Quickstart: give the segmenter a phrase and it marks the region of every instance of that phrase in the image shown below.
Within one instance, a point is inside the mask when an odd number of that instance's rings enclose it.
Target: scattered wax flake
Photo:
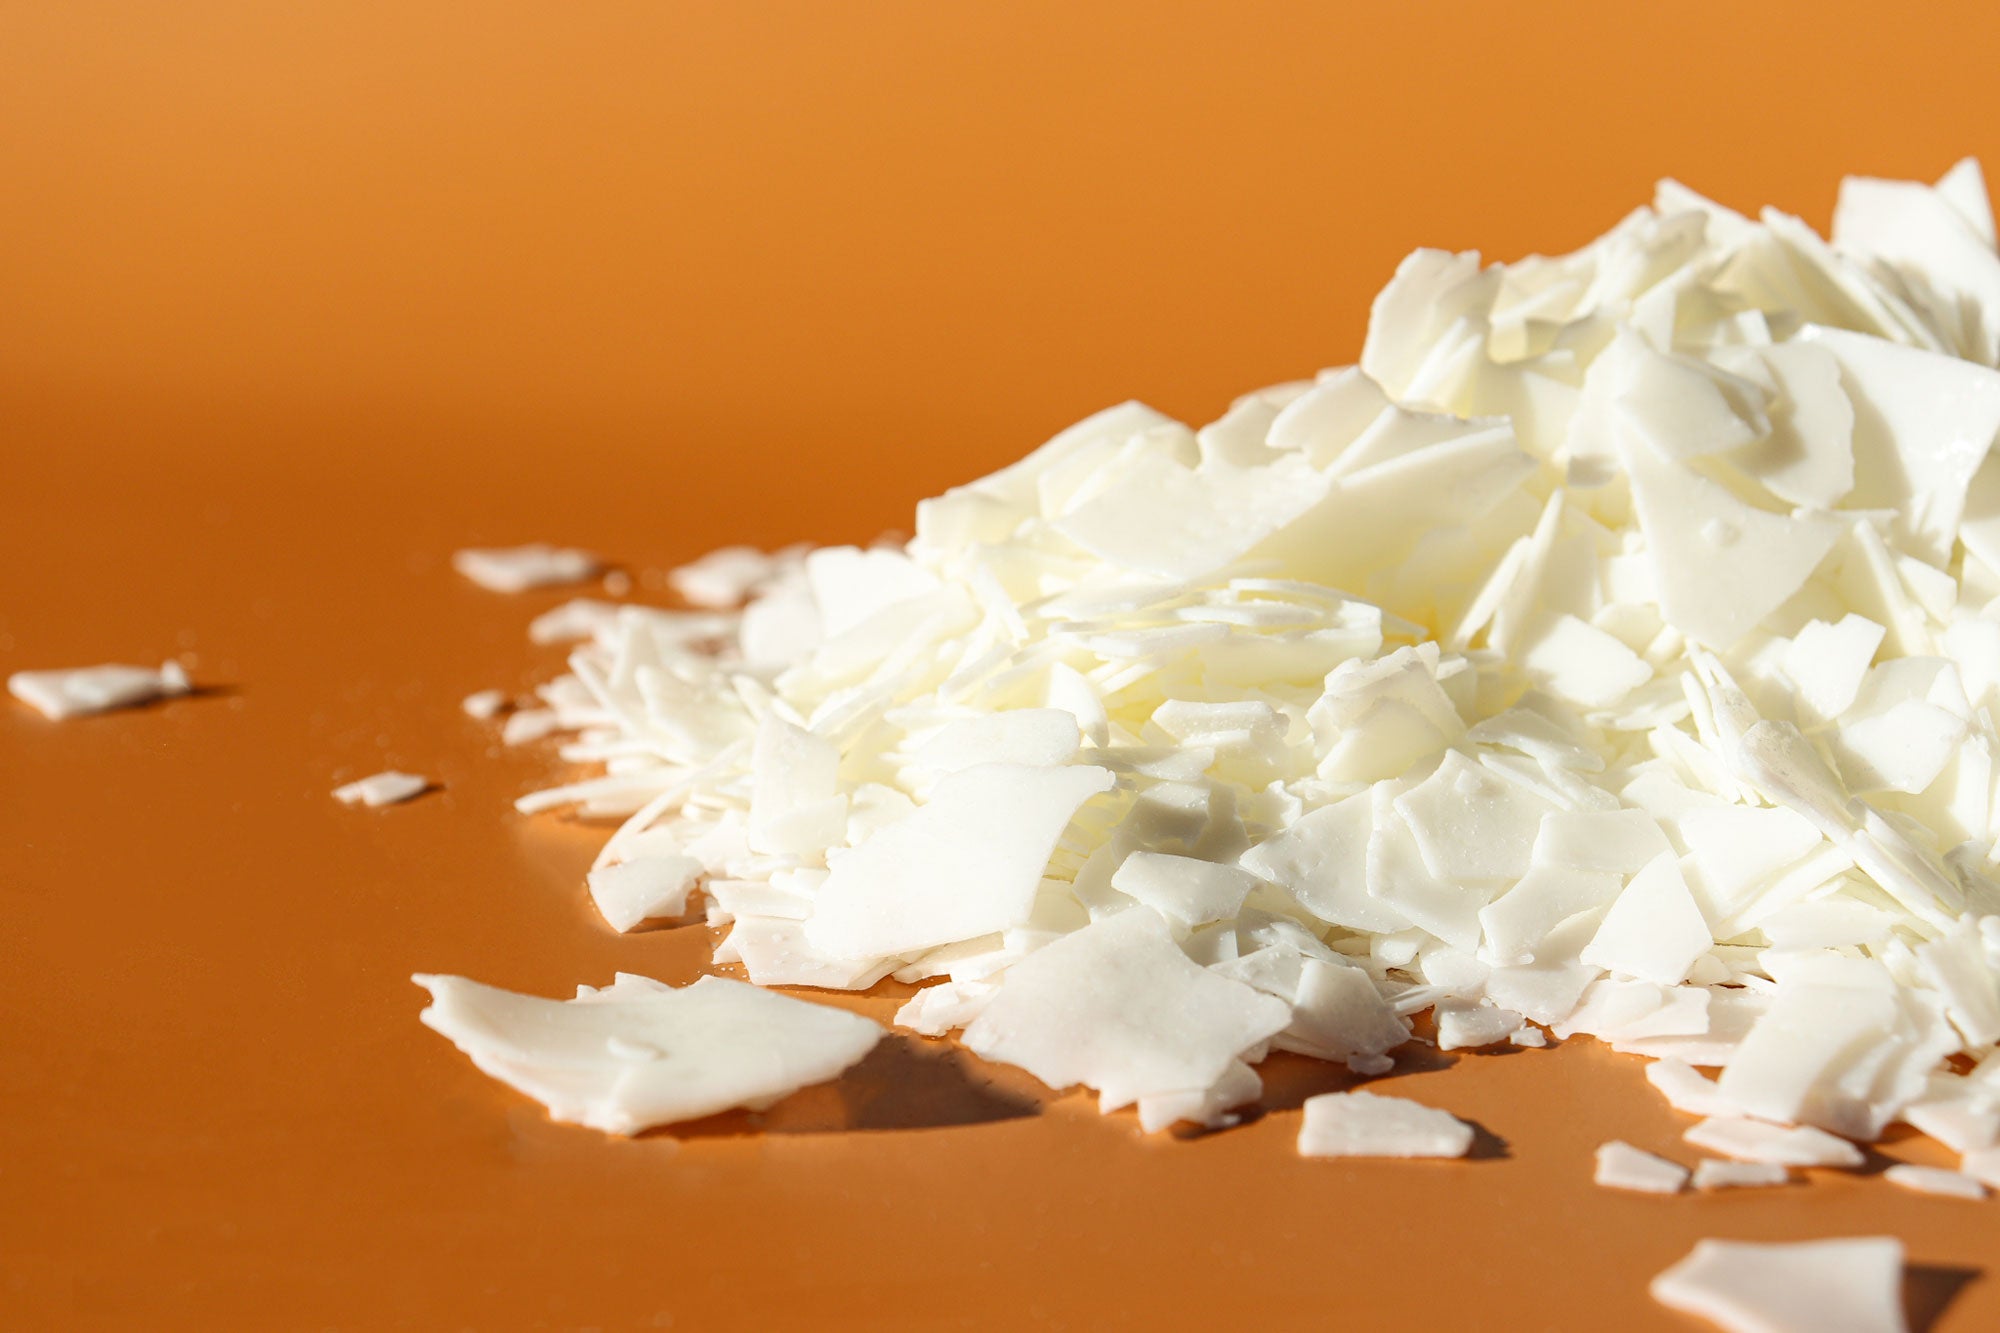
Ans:
[[[1856,486],[1845,502],[1851,508],[1894,510],[1893,534],[1914,553],[1937,566],[1948,564],[1969,484],[2000,430],[2000,372],[1953,358],[1838,329],[1810,328],[1803,336],[1834,354],[1856,408],[1854,435]]]
[[[1595,1152],[1594,1183],[1610,1188],[1649,1193],[1679,1194],[1689,1177],[1688,1169],[1617,1139],[1600,1145]]]
[[[749,815],[748,844],[753,853],[812,855],[838,842],[845,832],[849,798],[838,790],[839,749],[825,739],[773,715],[765,718],[757,733],[753,757],[753,783]]]
[[[1035,768],[1009,764],[987,764],[954,773],[940,782],[930,801],[857,848],[830,861],[831,876],[820,892],[805,932],[816,948],[838,957],[881,957],[956,942],[1016,926],[1027,920],[1048,859],[1065,827],[1085,801],[1112,788],[1112,774],[1098,767]]]
[[[1872,1087],[1864,1082],[1857,1098],[1841,1076],[1897,1031],[1902,1016],[1888,975],[1870,964],[1880,980],[1862,972],[1859,984],[1848,984],[1844,977],[1817,983],[1803,978],[1780,988],[1768,1011],[1757,1021],[1717,1081],[1721,1093],[1750,1115],[1787,1123],[1801,1121],[1872,1136],[1880,1131],[1864,1098]]]
[[[168,661],[157,670],[127,665],[105,665],[87,668],[17,672],[8,677],[8,691],[52,720],[59,720],[141,705],[155,700],[189,694],[193,686],[178,663]]]
[[[1475,1136],[1473,1127],[1443,1111],[1403,1098],[1356,1091],[1316,1095],[1305,1100],[1298,1140],[1299,1154],[1310,1157],[1460,1158],[1471,1150]]]
[[[651,1126],[689,1120],[739,1106],[759,1109],[800,1088],[836,1077],[869,1053],[886,1031],[865,1017],[708,975],[679,990],[636,979],[568,1002],[511,993],[459,977],[418,975],[413,980],[431,992],[432,1002],[419,1017],[469,1056],[483,1071],[547,1106],[552,1118],[626,1136]]]
[[[1282,831],[1243,852],[1238,861],[1244,869],[1289,891],[1307,910],[1326,922],[1354,930],[1392,933],[1409,925],[1398,913],[1369,893],[1367,856],[1372,823],[1372,796],[1364,793],[1311,812],[1291,822]]]
[[[1780,500],[1810,509],[1830,509],[1853,489],[1855,471],[1852,438],[1855,411],[1841,386],[1839,365],[1825,349],[1803,342],[1743,350],[1743,356],[1731,360],[1740,368],[1766,377],[1784,405],[1772,416],[1770,432],[1754,444],[1738,451],[1733,459]]]
[[[1438,1048],[1442,1050],[1471,1049],[1492,1046],[1508,1040],[1520,1029],[1524,1021],[1522,1014],[1490,1005],[1447,1004],[1441,1003],[1437,1007]]]
[[[1902,1109],[1901,1120],[1960,1154],[1983,1151],[2000,1144],[2000,1095],[1981,1096],[1973,1094],[1917,1102]]]
[[[1544,950],[1544,942],[1560,925],[1582,913],[1613,903],[1621,891],[1620,876],[1606,871],[1581,870],[1563,866],[1534,866],[1510,889],[1478,912],[1486,956],[1503,966],[1534,962]]]
[[[461,705],[464,712],[475,719],[487,720],[499,715],[508,705],[508,696],[503,690],[487,689],[466,696]]]
[[[1387,1002],[1368,975],[1358,967],[1314,957],[1298,959],[1296,982],[1287,989],[1245,978],[1259,988],[1289,1000],[1293,1007],[1292,1022],[1272,1040],[1275,1047],[1321,1059],[1345,1061],[1358,1074],[1387,1072],[1381,1060],[1410,1037],[1410,1024]],[[1229,973],[1233,970],[1225,965],[1214,970]]]
[[[511,746],[533,743],[563,729],[564,725],[558,711],[551,709],[524,709],[513,712],[506,718],[502,728],[502,743]]]
[[[1829,519],[1781,516],[1748,505],[1715,482],[1682,465],[1661,458],[1642,442],[1631,442],[1622,452],[1665,619],[1689,637],[1717,649],[1728,649],[1798,590],[1835,544],[1841,528]]]
[[[1714,901],[1712,907],[1720,915],[1739,907],[1765,879],[1801,859],[1821,843],[1822,834],[1809,820],[1790,809],[1722,806],[1690,810],[1671,821],[1701,873],[1700,883]]]
[[[1962,1154],[1960,1168],[1963,1173],[1995,1189],[2000,1189],[2000,1146]]]
[[[949,722],[919,746],[912,760],[922,769],[942,775],[985,763],[1002,762],[1037,767],[1053,767],[1067,763],[1078,751],[1082,733],[1074,715],[1066,710],[1050,708],[1013,710]]]
[[[392,770],[374,774],[336,788],[332,795],[343,804],[377,807],[405,802],[430,789],[430,780],[417,775]]]
[[[1612,903],[1595,937],[1582,953],[1582,961],[1621,976],[1633,977],[1671,987],[1685,980],[1691,967],[1713,944],[1709,929],[1684,880],[1677,860],[1670,851],[1659,856],[1638,873]]]
[[[1698,1072],[1694,1067],[1682,1060],[1666,1057],[1649,1064],[1645,1069],[1646,1078],[1666,1099],[1674,1109],[1703,1117],[1735,1117],[1742,1110],[1722,1093],[1715,1083]]]
[[[1959,1171],[1913,1164],[1897,1164],[1883,1171],[1884,1179],[1898,1186],[1915,1192],[1939,1196],[1982,1201],[1987,1195],[1987,1187],[1972,1176]]]
[[[1111,885],[1185,928],[1236,917],[1257,880],[1255,876],[1234,866],[1220,865],[1195,858],[1163,853],[1136,852],[1126,857],[1112,876]]]
[[[2000,363],[2000,258],[1995,252],[1983,181],[1961,181],[1948,188],[1949,176],[1934,189],[1918,183],[1851,177],[1843,181],[1833,219],[1832,240],[1837,248],[1886,267],[1900,277],[1912,298],[1940,327],[1959,356],[1989,365]]]
[[[1582,870],[1627,875],[1638,873],[1658,856],[1672,849],[1658,822],[1644,810],[1629,808],[1610,811],[1554,812],[1544,818],[1538,829],[1531,859],[1538,865],[1570,867]]]
[[[999,990],[963,1034],[964,1045],[985,1058],[1018,1065],[1054,1089],[1083,1083],[1098,1090],[1101,1109],[1109,1111],[1145,1097],[1213,1088],[1243,1053],[1272,1038],[1291,1021],[1291,1007],[1281,1000],[1196,966],[1174,943],[1163,920],[1149,911],[1130,911],[1097,922],[1045,946],[1010,967]]]
[[[602,567],[596,556],[580,550],[554,547],[543,542],[508,548],[468,548],[455,552],[451,563],[458,573],[486,590],[503,593],[519,593],[539,588],[577,584],[591,579]]]
[[[1172,458],[1149,456],[1135,460],[1122,478],[1056,522],[1057,531],[1113,565],[1140,573],[1178,579],[1198,578],[1227,566],[1308,510],[1328,491],[1325,476],[1298,457],[1281,457],[1266,466],[1243,468],[1218,463],[1191,468]]]
[[[1224,1128],[1240,1122],[1242,1116],[1235,1109],[1256,1100],[1262,1090],[1262,1078],[1247,1064],[1236,1060],[1213,1086],[1193,1091],[1155,1094],[1140,1097],[1136,1104],[1142,1130],[1151,1133],[1180,1122],[1188,1122],[1207,1128]]]
[[[1664,1306],[1708,1320],[1728,1333],[1907,1333],[1901,1301],[1903,1243],[1889,1236],[1774,1243],[1703,1239],[1688,1256],[1653,1279],[1649,1291]]]
[[[998,991],[998,985],[988,982],[968,980],[946,982],[919,990],[900,1008],[894,1018],[895,1024],[928,1036],[942,1036],[973,1021]]]
[[[1556,808],[1553,803],[1526,787],[1503,778],[1454,750],[1446,753],[1435,774],[1395,799],[1395,808],[1407,824],[1431,873],[1440,880],[1514,880],[1526,872],[1541,819]]]
[[[691,606],[715,609],[727,609],[739,606],[751,595],[774,583],[804,553],[797,550],[768,554],[748,546],[729,546],[708,553],[695,561],[672,570],[667,576],[670,586]]]
[[[1528,676],[1549,693],[1585,708],[1600,709],[1614,706],[1654,676],[1652,667],[1617,638],[1571,615],[1565,614],[1550,619],[1532,631],[1521,659]]]
[[[1541,1048],[1547,1045],[1547,1036],[1540,1028],[1525,1025],[1510,1034],[1508,1039],[1511,1045],[1527,1048]]]
[[[1693,1174],[1693,1185],[1697,1190],[1706,1191],[1740,1188],[1757,1188],[1781,1186],[1791,1181],[1788,1167],[1777,1163],[1741,1162],[1708,1158],[1697,1162]]]
[[[1851,1142],[1808,1126],[1785,1127],[1736,1117],[1713,1117],[1700,1121],[1685,1132],[1684,1137],[1691,1145],[1743,1161],[1793,1166],[1857,1167],[1863,1163],[1863,1155]]]
[[[605,633],[615,621],[620,611],[618,604],[593,599],[577,598],[564,603],[536,617],[529,625],[529,639],[536,644],[551,644],[588,639]]]
[[[689,856],[671,855],[643,855],[589,872],[587,879],[590,896],[606,922],[619,932],[627,932],[649,918],[680,916],[686,909],[687,895],[704,871],[701,863]]]
[[[899,551],[882,548],[864,550],[852,547],[830,547],[813,551],[805,557],[805,572],[827,637],[834,638],[862,624],[889,607],[934,593],[941,586],[936,578]]]

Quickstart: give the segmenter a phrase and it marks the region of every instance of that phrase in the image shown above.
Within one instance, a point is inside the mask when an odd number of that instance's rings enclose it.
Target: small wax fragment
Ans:
[[[1960,1169],[1962,1173],[1991,1187],[2000,1189],[2000,1146],[1963,1153],[1961,1157]]]
[[[708,553],[695,561],[672,570],[667,577],[670,585],[688,604],[698,607],[724,609],[738,606],[754,593],[774,580],[790,562],[783,553],[771,555],[749,546],[728,546]]]
[[[529,626],[529,639],[536,644],[552,644],[586,639],[607,631],[617,618],[620,608],[618,604],[577,597],[533,618]]]
[[[1689,1177],[1688,1170],[1675,1163],[1614,1139],[1596,1148],[1594,1182],[1600,1186],[1646,1193],[1671,1194],[1680,1192]]]
[[[1154,908],[1178,924],[1189,928],[1237,916],[1248,893],[1258,884],[1255,876],[1234,866],[1216,864],[1195,858],[1157,852],[1135,852],[1124,860],[1111,878],[1112,887]]]
[[[1472,1049],[1490,1046],[1506,1041],[1522,1028],[1523,1016],[1514,1011],[1489,1005],[1440,1004],[1437,1008],[1437,1037],[1439,1050]]]
[[[467,695],[460,705],[464,712],[475,719],[486,720],[496,716],[507,706],[508,698],[505,692],[497,689],[486,689]]]
[[[1743,1161],[1795,1166],[1859,1167],[1864,1159],[1861,1151],[1848,1141],[1809,1126],[1782,1127],[1742,1118],[1710,1117],[1687,1129],[1683,1138],[1695,1146]]]
[[[1974,1200],[1985,1199],[1987,1187],[1972,1176],[1963,1172],[1942,1168],[1912,1164],[1898,1164],[1888,1168],[1883,1174],[1885,1180],[1900,1187],[1916,1192],[1940,1196]]]
[[[427,790],[431,785],[428,779],[417,775],[391,770],[371,775],[336,788],[333,795],[344,804],[377,807],[400,803],[409,800]]]
[[[1661,1304],[1708,1320],[1729,1333],[1907,1333],[1901,1303],[1903,1245],[1892,1237],[1873,1237],[1778,1243],[1703,1239],[1688,1256],[1653,1279],[1649,1291]]]
[[[105,665],[86,668],[17,672],[8,677],[8,691],[54,721],[140,705],[159,699],[189,694],[193,686],[179,664],[169,660],[157,670],[127,665]]]
[[[502,728],[502,742],[510,746],[532,743],[562,729],[560,717],[553,709],[538,709],[514,711],[506,718]]]
[[[1338,1157],[1461,1158],[1470,1151],[1475,1137],[1473,1127],[1444,1112],[1404,1098],[1358,1091],[1322,1094],[1305,1100],[1297,1150],[1303,1156]]]
[[[858,1014],[791,998],[741,982],[708,975],[680,989],[622,974],[614,985],[564,1002],[507,992],[459,977],[422,975],[412,978],[433,996],[420,1019],[456,1044],[481,1070],[546,1105],[552,1118],[626,1136],[655,1125],[698,1118],[737,1106],[761,1108],[802,1087],[834,1078],[860,1060],[885,1034],[885,1028]]]
[[[1018,1065],[1055,1089],[1083,1083],[1099,1090],[1100,1109],[1113,1110],[1146,1097],[1215,1088],[1244,1053],[1275,1036],[1291,1019],[1291,1005],[1192,963],[1175,943],[1164,921],[1152,911],[1129,910],[1067,934],[1010,966],[997,993],[964,1032],[964,1045],[985,1058]]]
[[[686,855],[646,855],[588,872],[588,890],[601,915],[616,931],[627,932],[649,918],[679,916],[684,912],[689,891],[704,871],[700,862]]]
[[[1706,1158],[1696,1163],[1693,1174],[1693,1185],[1698,1190],[1709,1191],[1734,1188],[1751,1188],[1781,1186],[1790,1181],[1790,1171],[1786,1166],[1776,1163],[1744,1162]]]
[[[574,584],[586,581],[596,574],[602,565],[595,556],[581,550],[555,547],[542,542],[507,548],[466,548],[453,554],[452,566],[463,576],[486,590],[504,593],[517,593],[539,588]]]

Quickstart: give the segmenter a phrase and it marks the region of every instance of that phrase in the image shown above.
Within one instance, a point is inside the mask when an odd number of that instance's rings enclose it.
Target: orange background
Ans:
[[[457,545],[545,538],[593,545],[645,576],[725,541],[859,540],[907,522],[913,499],[1012,458],[1082,413],[1131,395],[1202,420],[1239,391],[1353,357],[1373,292],[1412,245],[1474,246],[1499,259],[1583,243],[1673,175],[1740,208],[1771,201],[1823,226],[1843,171],[1933,177],[1968,151],[2000,167],[2000,10],[1961,2],[1906,22],[1879,5],[717,4],[175,4],[0,5],[0,670],[184,655],[213,695],[61,726],[0,704],[0,1325],[23,1328],[865,1328],[1161,1327],[1690,1328],[1646,1300],[1643,1282],[1700,1237],[1895,1233],[1911,1242],[1917,1312],[1948,1332],[2000,1326],[2000,1281],[1967,1273],[2000,1257],[2000,1207],[1912,1197],[1867,1177],[1715,1199],[1619,1196],[1588,1184],[1590,1148],[1613,1135],[1692,1160],[1634,1062],[1581,1041],[1552,1052],[1463,1057],[1394,1081],[1504,1139],[1505,1155],[1456,1165],[1297,1161],[1297,1100],[1342,1080],[1306,1062],[1273,1062],[1269,1115],[1238,1132],[1175,1141],[934,1045],[902,1038],[846,1079],[780,1106],[625,1142],[551,1124],[418,1025],[411,970],[449,970],[551,995],[622,968],[685,980],[705,959],[702,929],[611,936],[579,890],[594,834],[506,809],[550,761],[492,747],[455,701],[482,685],[528,686],[555,667],[520,631],[554,597],[494,598],[447,572]],[[437,776],[446,790],[388,812],[336,807],[332,784],[395,763]]]

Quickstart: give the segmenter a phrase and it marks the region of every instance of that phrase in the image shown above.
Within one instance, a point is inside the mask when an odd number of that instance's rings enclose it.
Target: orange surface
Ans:
[[[1903,1235],[1918,1263],[1917,1313],[1947,1332],[2000,1327],[1999,1211],[1831,1174],[1782,1192],[1652,1200],[1593,1188],[1589,1151],[1610,1136],[1690,1158],[1634,1062],[1590,1045],[1444,1061],[1393,1083],[1485,1125],[1497,1156],[1456,1164],[1305,1163],[1291,1153],[1299,1098],[1340,1079],[1303,1061],[1273,1065],[1269,1115],[1239,1131],[1180,1141],[907,1038],[843,1080],[778,1107],[623,1142],[552,1124],[417,1024],[412,970],[448,970],[551,995],[622,968],[682,980],[705,959],[701,929],[611,936],[579,889],[594,834],[506,808],[550,761],[502,752],[455,705],[472,688],[529,685],[555,665],[521,638],[545,598],[484,595],[447,572],[448,551],[469,542],[576,540],[654,572],[726,540],[863,539],[906,521],[912,499],[1013,457],[1071,418],[1129,395],[1199,419],[1239,390],[1352,357],[1372,294],[1407,247],[1428,242],[1511,256],[1588,240],[1672,173],[1740,207],[1771,200],[1823,224],[1841,171],[1934,176],[1965,151],[2000,165],[2000,10],[1938,5],[1915,27],[1878,5],[1495,6],[750,4],[93,4],[0,6],[0,670],[183,654],[213,693],[136,713],[58,725],[0,705],[0,1323],[18,1329],[1226,1328],[1675,1329],[1643,1284],[1700,1236]],[[446,790],[387,812],[338,808],[333,783],[395,763],[438,776]]]

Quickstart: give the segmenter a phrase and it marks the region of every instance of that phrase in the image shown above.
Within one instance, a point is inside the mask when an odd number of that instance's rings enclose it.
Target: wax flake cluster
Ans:
[[[578,603],[537,631],[586,638],[511,733],[565,732],[564,757],[602,772],[520,802],[620,820],[589,879],[594,902],[618,930],[700,908],[754,984],[862,991],[885,977],[924,983],[896,1020],[1062,1086],[1085,1085],[1146,1124],[1221,1123],[1259,1095],[1258,1060],[1281,1049],[1384,1074],[1425,1010],[1446,1049],[1589,1036],[1658,1060],[1653,1081],[1675,1106],[1703,1117],[1690,1140],[1756,1168],[1706,1172],[1716,1186],[1767,1182],[1790,1165],[1839,1163],[1901,1121],[1963,1153],[1967,1179],[2000,1180],[2000,899],[1995,860],[2000,642],[2000,269],[1983,180],[1968,161],[1935,186],[1852,178],[1843,185],[1830,243],[1782,212],[1745,218],[1675,184],[1576,254],[1482,268],[1477,254],[1414,253],[1375,302],[1361,364],[1251,393],[1199,429],[1132,402],[1089,417],[998,473],[920,503],[907,546],[717,553],[676,577],[692,612]],[[1375,1098],[1309,1116],[1315,1145],[1397,1140],[1414,1152],[1463,1151],[1470,1134]],[[1660,1189],[1681,1169],[1614,1144],[1602,1167],[1614,1180]],[[607,1082],[592,1123],[632,1125],[655,1100],[621,1107]]]

